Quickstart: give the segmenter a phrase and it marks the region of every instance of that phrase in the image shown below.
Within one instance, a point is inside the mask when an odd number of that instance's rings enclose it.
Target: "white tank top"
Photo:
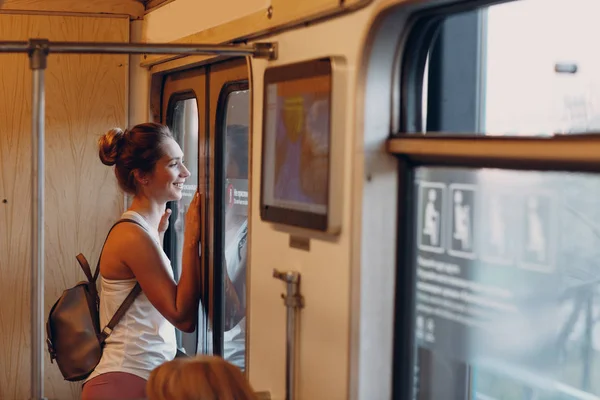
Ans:
[[[107,338],[101,359],[94,371],[85,382],[99,375],[110,372],[125,372],[133,374],[147,380],[152,370],[163,363],[174,359],[177,345],[174,326],[153,306],[143,292],[136,299],[115,327],[111,335]],[[101,277],[100,308],[100,325],[101,329],[105,327],[136,283],[136,279],[120,280],[111,280]],[[123,214],[122,218],[134,220],[142,225],[159,244],[158,232],[150,227],[146,220],[140,215],[133,211],[128,211]],[[161,255],[165,261],[169,275],[174,279],[173,273],[170,262],[163,250]]]

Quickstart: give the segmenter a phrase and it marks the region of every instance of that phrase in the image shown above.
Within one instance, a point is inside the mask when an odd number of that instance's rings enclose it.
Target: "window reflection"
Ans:
[[[249,137],[248,129],[249,123],[249,90],[233,91],[228,95],[225,119],[225,138],[224,161],[224,180],[223,184],[224,196],[224,262],[225,298],[224,341],[223,346],[225,359],[242,369],[245,368],[246,303],[246,274],[247,252],[248,218],[248,172],[249,164],[248,155],[249,149],[248,145]]]

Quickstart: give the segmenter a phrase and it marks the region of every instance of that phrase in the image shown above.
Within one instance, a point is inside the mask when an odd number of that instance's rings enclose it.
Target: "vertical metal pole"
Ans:
[[[274,269],[272,277],[286,282],[287,290],[285,295],[282,294],[286,308],[286,319],[287,317],[286,329],[286,400],[294,400],[295,396],[295,376],[296,354],[296,328],[297,310],[301,309],[304,305],[304,300],[299,290],[300,278],[300,273],[291,271],[285,272],[280,272]]]
[[[286,348],[287,361],[286,366],[286,386],[287,390],[286,397],[287,400],[293,400],[295,396],[295,361],[296,325],[296,309],[286,305],[287,307],[286,313],[287,323],[286,329],[287,333]],[[295,290],[291,287],[295,284],[288,281],[287,286],[287,292],[288,296]]]
[[[44,150],[45,96],[44,75],[48,50],[48,40],[31,40],[29,53],[30,65],[32,72],[32,162],[32,195],[31,200],[32,204],[31,261],[31,399],[38,400],[43,399],[44,351],[44,277]]]

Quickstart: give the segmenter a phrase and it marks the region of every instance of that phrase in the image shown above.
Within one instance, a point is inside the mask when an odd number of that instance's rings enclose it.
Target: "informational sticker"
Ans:
[[[553,254],[555,243],[553,243],[555,235],[555,210],[553,210],[553,198],[548,194],[528,193],[523,200],[524,223],[522,247],[520,264],[522,268],[537,270],[543,272],[552,272],[554,268]]]
[[[482,261],[492,264],[501,265],[510,265],[514,264],[515,256],[515,235],[511,228],[519,221],[515,221],[514,214],[513,198],[507,193],[493,190],[483,194],[482,200],[481,218],[485,220],[486,224],[481,224],[479,240],[480,254]]]
[[[248,180],[242,179],[228,179],[225,186],[225,197],[224,201],[227,212],[232,212],[237,215],[241,215],[248,216]]]
[[[495,172],[488,181],[485,174],[469,169],[422,168],[417,176],[418,191],[416,200],[418,207],[416,232],[418,247],[414,261],[416,284],[415,336],[420,345],[450,358],[466,362],[485,359],[495,359],[539,369],[550,368],[556,341],[556,319],[549,317],[557,314],[559,276],[545,272],[553,264],[550,250],[555,234],[552,227],[552,200],[539,188],[526,182],[516,189],[512,186],[516,172],[504,174]]]
[[[450,212],[450,231],[449,246],[448,253],[454,256],[471,259],[475,258],[474,244],[476,236],[475,231],[475,222],[474,222],[476,202],[476,187],[473,185],[457,184],[450,184],[450,197],[451,201]]]
[[[446,187],[443,183],[429,182],[421,182],[419,186],[418,217],[419,232],[418,239],[418,248],[424,251],[436,253],[444,253],[443,241],[444,222],[444,210],[446,191]]]

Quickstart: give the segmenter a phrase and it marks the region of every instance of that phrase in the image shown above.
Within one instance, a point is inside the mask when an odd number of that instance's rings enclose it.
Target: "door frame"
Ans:
[[[234,85],[242,83],[251,91],[250,68],[250,60],[246,58],[234,58],[200,66],[192,66],[188,69],[173,71],[161,71],[150,76],[150,118],[169,124],[169,112],[174,101],[195,96],[198,107],[198,186],[206,196],[200,210],[205,222],[201,237],[202,242],[203,296],[201,300],[205,305],[207,318],[204,335],[206,341],[212,338],[212,346],[206,342],[202,348],[204,352],[223,356],[223,314],[224,294],[222,278],[219,285],[217,278],[223,274],[222,253],[217,247],[223,245],[222,240],[217,240],[217,230],[222,230],[222,224],[216,221],[215,214],[221,207],[216,203],[223,200],[221,184],[216,181],[223,178],[223,171],[216,171],[215,166],[223,159],[224,141],[219,132],[223,130],[222,111],[223,93]],[[252,159],[252,120],[251,115],[252,107],[250,95],[248,153],[248,169],[249,191],[251,191]],[[248,235],[248,254],[246,268],[246,319],[248,327],[249,314],[250,235]],[[244,374],[248,375],[248,329],[245,331],[245,367]],[[251,228],[251,201],[249,195],[248,214],[248,227],[249,233]],[[201,339],[200,320],[196,334],[197,342]],[[215,329],[216,325],[222,328]]]

